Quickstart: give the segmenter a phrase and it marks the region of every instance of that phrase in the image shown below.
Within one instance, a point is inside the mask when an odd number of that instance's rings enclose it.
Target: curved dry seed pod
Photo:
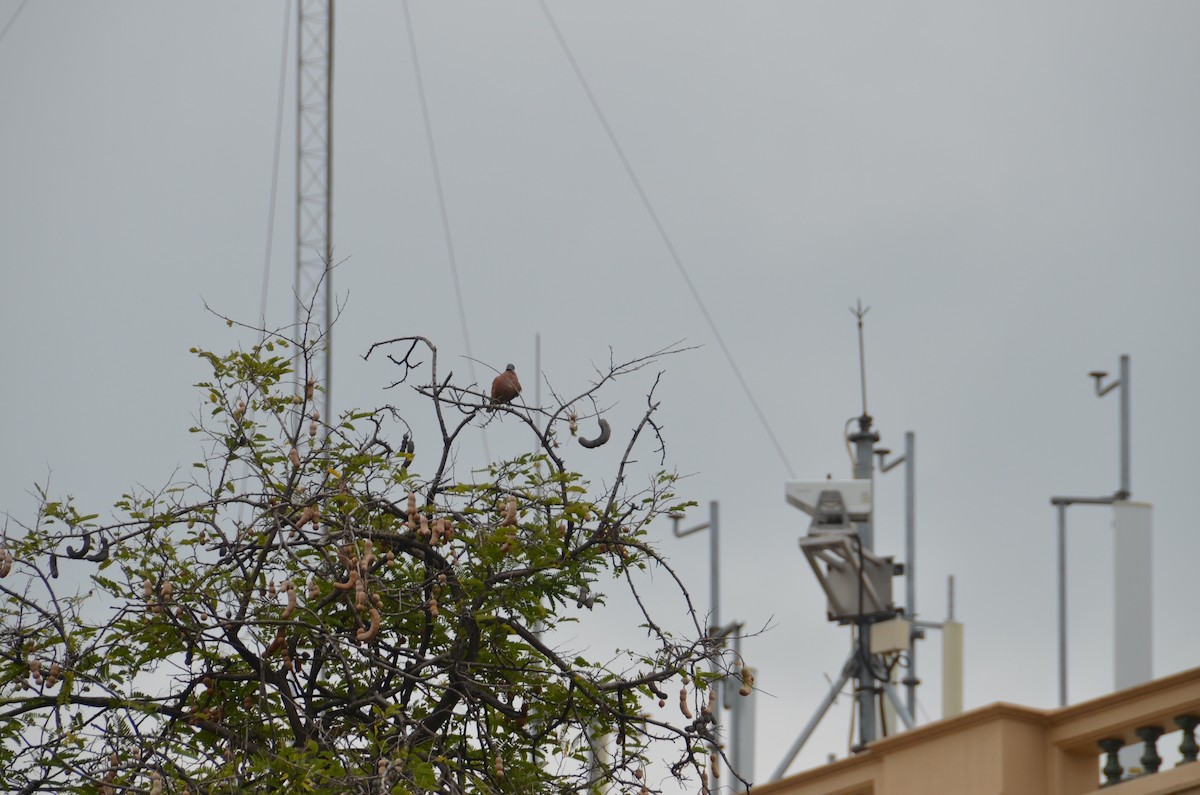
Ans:
[[[317,434],[318,430],[318,426],[317,422],[313,421],[309,423],[308,435],[309,433],[310,438],[314,438]]]
[[[281,618],[286,620],[291,618],[298,606],[297,601],[296,590],[291,580],[284,580],[284,589],[287,594],[287,605],[281,614]]]
[[[162,775],[156,771],[150,773],[151,784],[150,789],[150,795],[161,795],[162,791]]]
[[[153,596],[153,582],[147,578],[142,583],[144,597],[148,602]]]
[[[579,442],[583,447],[591,449],[599,447],[608,442],[611,437],[611,427],[607,420],[599,418],[600,435],[594,439],[590,440],[582,437],[579,438]]]
[[[162,582],[161,589],[161,595],[163,600],[169,600],[173,592],[173,584],[171,580],[167,579]]]
[[[105,538],[101,538],[101,546],[99,550],[91,555],[86,556],[85,559],[91,562],[103,562],[108,559],[110,546],[109,541]]]
[[[381,617],[378,609],[373,607],[369,610],[370,622],[368,628],[359,629],[356,634],[356,639],[360,642],[368,642],[374,639],[377,635],[380,629],[381,623]]]
[[[314,397],[316,381],[312,378],[309,378],[306,383],[306,387],[305,394],[306,399],[310,400]]]
[[[291,447],[289,454],[289,458],[294,468],[299,468],[301,463],[299,453],[296,447]]]
[[[742,683],[738,691],[741,696],[749,696],[753,688],[755,679],[754,674],[747,666],[743,665],[740,672]]]
[[[82,537],[82,546],[79,550],[69,546],[66,548],[67,556],[73,559],[79,559],[85,556],[91,549],[91,533],[85,533]]]
[[[119,763],[119,759],[116,753],[112,752],[109,759],[109,768],[104,777],[101,789],[102,795],[114,795],[115,791],[111,785],[115,780]]]
[[[685,687],[680,689],[679,702],[680,711],[686,719],[693,719],[693,714],[687,702],[687,689]]]
[[[517,518],[517,502],[515,497],[509,496],[504,512],[504,517],[501,526],[515,526]]]
[[[320,589],[314,578],[308,581],[308,597],[311,599],[317,599],[320,595]]]
[[[569,429],[572,436],[576,435],[578,430],[577,419],[577,415],[574,411],[569,414]]]
[[[271,656],[282,649],[286,648],[286,638],[281,628],[275,637],[265,650],[263,654],[264,658]]]
[[[345,583],[339,582],[333,582],[332,585],[336,590],[347,591],[356,588],[359,578],[357,568],[351,568],[349,572],[348,578]]]

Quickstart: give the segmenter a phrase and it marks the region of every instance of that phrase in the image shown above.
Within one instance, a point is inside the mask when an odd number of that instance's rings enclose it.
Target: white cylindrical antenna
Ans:
[[[942,625],[943,660],[942,665],[942,718],[953,717],[962,713],[963,709],[963,625],[954,619],[954,576],[950,575],[948,587],[948,616]]]

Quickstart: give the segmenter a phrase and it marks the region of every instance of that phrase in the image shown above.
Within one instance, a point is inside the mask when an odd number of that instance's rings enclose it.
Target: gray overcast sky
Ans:
[[[1053,494],[1108,494],[1117,487],[1117,395],[1097,401],[1086,373],[1133,355],[1133,491],[1155,505],[1155,674],[1172,673],[1200,662],[1194,611],[1200,543],[1194,513],[1200,462],[1191,444],[1200,333],[1200,5],[1193,2],[614,2],[549,6],[799,477],[849,476],[841,425],[860,411],[856,338],[847,306],[865,300],[870,409],[893,450],[912,429],[918,440],[919,606],[927,619],[944,617],[946,575],[958,575],[957,615],[966,623],[967,707],[1003,700],[1050,707],[1056,698]],[[189,426],[203,369],[186,351],[192,344],[223,350],[239,339],[200,305],[252,322],[260,306],[284,3],[32,2],[28,2],[0,44],[0,217],[4,399],[0,508],[28,520],[30,485],[53,471],[51,486],[101,510],[134,481],[156,486],[198,455]],[[413,3],[412,12],[476,357],[500,367],[512,360],[532,385],[534,334],[542,333],[543,371],[566,391],[587,379],[589,362],[639,355],[682,337],[703,348],[671,361],[660,395],[672,463],[688,474],[687,497],[722,501],[724,617],[775,628],[745,647],[760,672],[758,778],[773,770],[843,662],[849,638],[824,620],[824,601],[795,544],[808,520],[782,501],[786,471],[752,412],[606,138],[537,3]],[[372,341],[411,332],[431,336],[465,376],[466,364],[400,5],[358,2],[337,8],[334,235],[346,313],[337,331],[335,404],[379,405],[390,372],[358,358]],[[1112,550],[1106,510],[1078,508],[1071,514],[1072,696],[1090,698],[1112,687]],[[268,307],[273,326],[291,320],[294,97],[288,97]],[[879,482],[877,551],[902,554],[902,470]],[[849,712],[843,700],[793,769],[845,754]],[[664,525],[661,541],[707,603],[707,543],[675,540]],[[939,716],[938,639],[924,643],[922,709]],[[609,414],[620,428],[633,423],[640,400],[635,388]],[[18,9],[17,0],[0,0],[0,25]],[[497,433],[493,453],[511,452]]]

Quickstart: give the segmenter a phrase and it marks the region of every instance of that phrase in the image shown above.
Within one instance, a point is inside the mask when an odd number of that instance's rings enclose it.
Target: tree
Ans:
[[[600,780],[645,793],[670,776],[704,778],[709,756],[720,753],[709,712],[714,678],[737,667],[704,632],[682,584],[647,540],[648,523],[685,507],[673,493],[677,477],[663,468],[635,476],[634,452],[650,450],[665,464],[652,378],[642,418],[623,438],[624,452],[606,487],[596,488],[567,466],[568,446],[580,420],[601,424],[600,445],[612,432],[596,401],[611,381],[643,371],[679,347],[597,370],[595,381],[567,400],[553,392],[550,406],[495,405],[474,385],[460,386],[441,371],[436,347],[424,337],[407,337],[376,344],[366,354],[397,368],[394,384],[412,405],[432,408],[433,453],[417,455],[419,430],[395,405],[321,418],[313,398],[323,387],[307,376],[322,340],[256,329],[259,343],[223,356],[193,348],[211,367],[212,378],[199,384],[206,409],[192,431],[204,440],[206,455],[186,481],[122,495],[109,522],[39,488],[37,517],[4,541],[0,649],[0,764],[6,791],[139,792],[581,792]],[[563,621],[588,621],[605,585],[627,588],[641,612],[640,649],[615,660],[589,660],[555,640]],[[495,421],[525,429],[533,452],[457,477],[458,440],[467,429]],[[654,616],[636,584],[644,571],[666,572],[687,606],[689,626],[679,636]],[[600,737],[608,737],[610,753],[590,753]],[[673,749],[663,765],[654,756],[665,741]]]

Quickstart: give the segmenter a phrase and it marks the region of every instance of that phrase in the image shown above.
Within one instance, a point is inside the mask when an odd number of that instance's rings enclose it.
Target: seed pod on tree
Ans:
[[[356,634],[356,638],[360,643],[372,641],[378,634],[381,624],[381,617],[378,609],[372,607],[369,612],[370,620],[369,626],[358,630]]]
[[[611,437],[611,427],[607,420],[599,418],[600,434],[596,438],[591,440],[581,437],[579,438],[579,442],[583,447],[591,449],[599,447],[608,442]]]
[[[284,581],[283,588],[287,595],[287,604],[281,615],[282,619],[286,620],[291,618],[298,606],[297,601],[296,590],[291,580],[289,579]]]
[[[332,583],[333,587],[341,591],[348,591],[356,588],[359,578],[357,568],[351,568],[346,582],[336,582]]]
[[[286,647],[286,638],[281,627],[277,632],[277,635],[264,651],[263,656],[265,658],[272,656]]]
[[[679,702],[680,710],[684,717],[688,719],[694,718],[687,701],[687,690],[686,686],[680,689]]]
[[[748,667],[743,664],[740,673],[742,683],[738,691],[741,696],[749,696],[753,689],[755,678],[753,671]]]

